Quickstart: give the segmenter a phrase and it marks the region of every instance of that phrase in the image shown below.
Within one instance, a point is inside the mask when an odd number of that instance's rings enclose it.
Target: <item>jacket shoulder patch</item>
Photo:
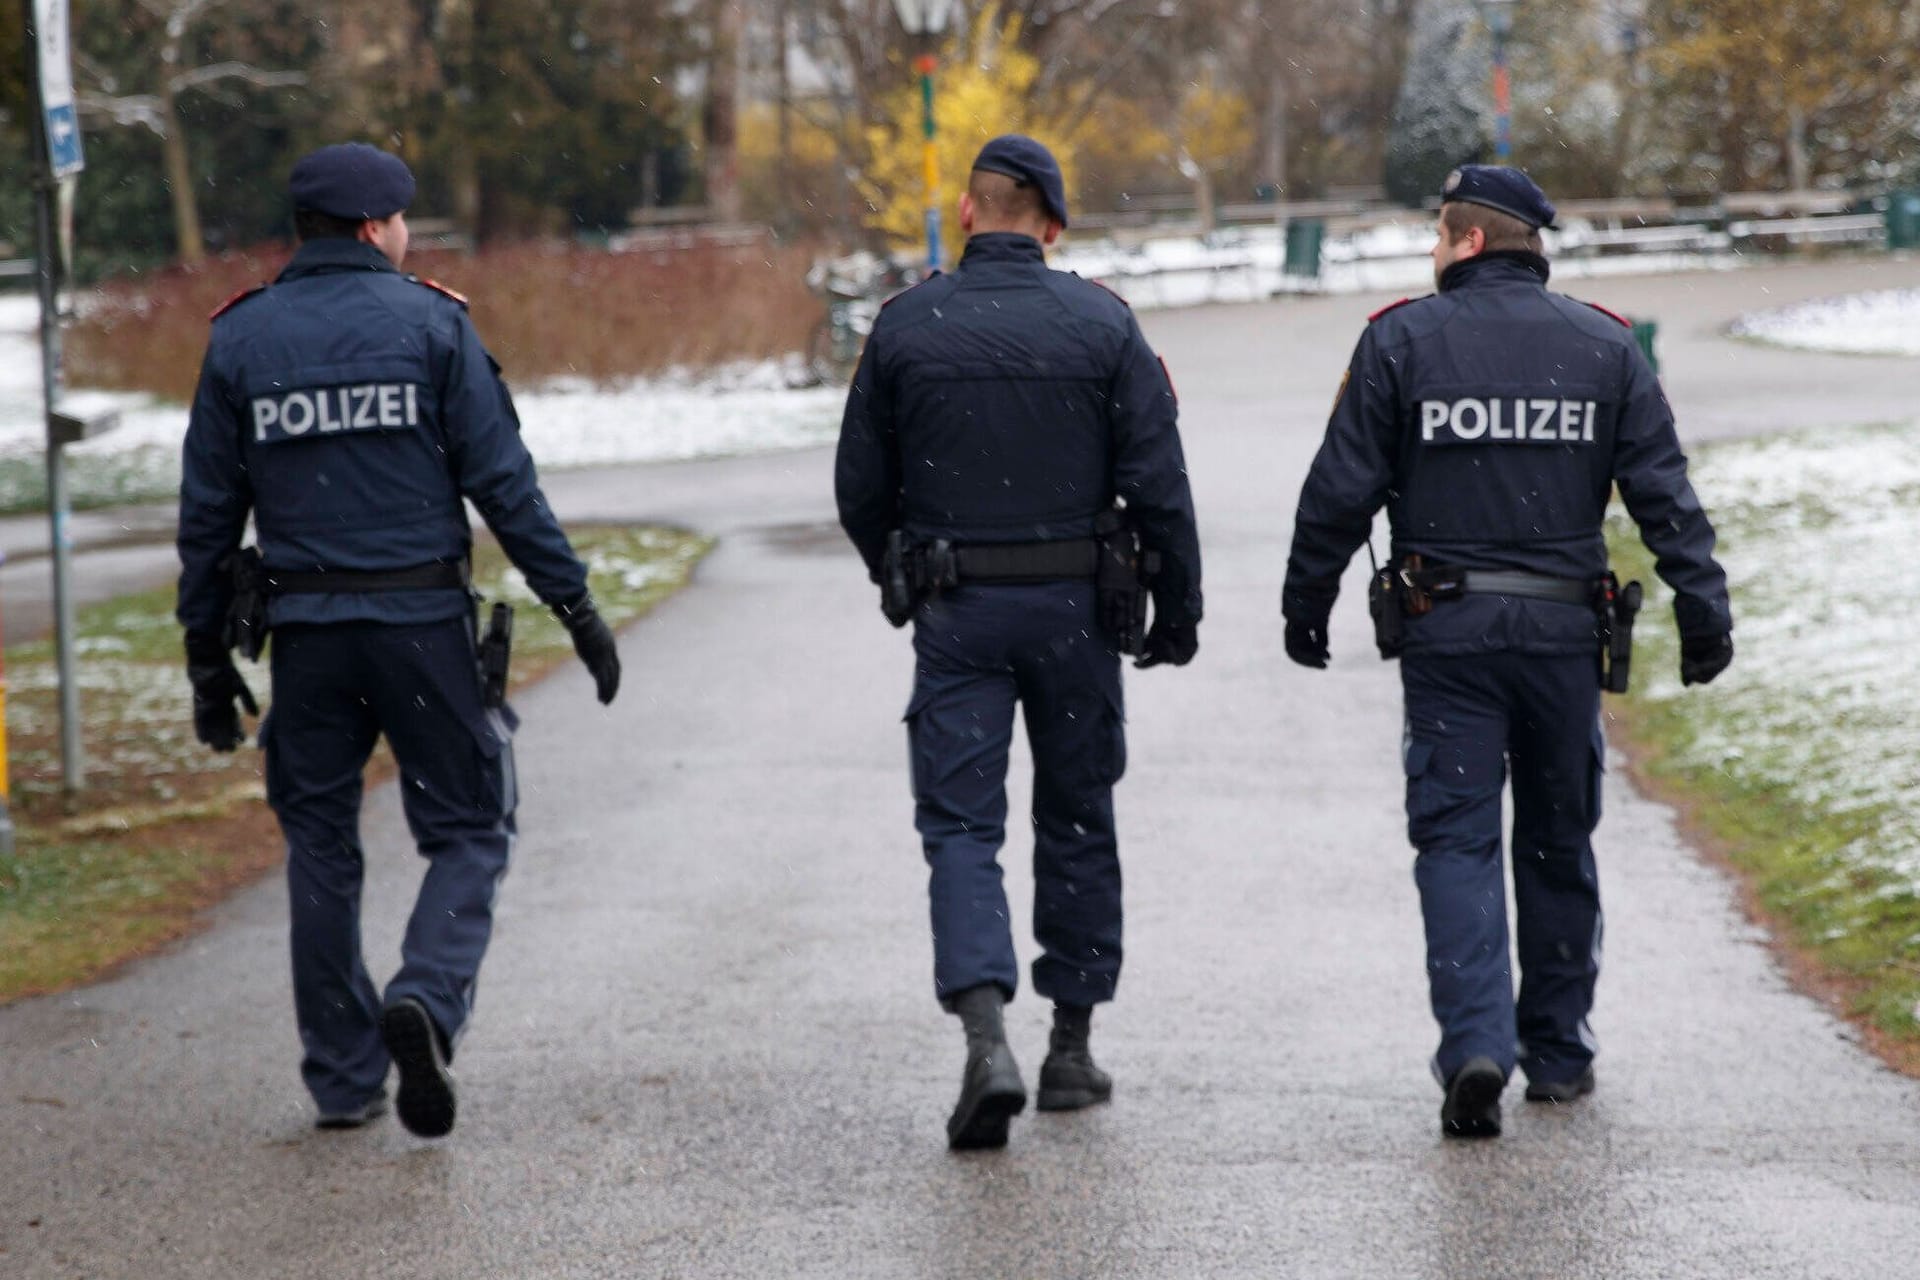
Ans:
[[[1380,309],[1368,316],[1368,323],[1373,323],[1389,313],[1400,308],[1433,295],[1429,294],[1415,297],[1406,297],[1396,301]]]
[[[1087,278],[1087,282],[1102,290],[1120,302],[1123,307],[1131,310],[1130,302],[1117,291],[1100,280]]]
[[[469,306],[469,301],[466,296],[434,280],[411,275],[406,278],[412,282],[434,291],[450,299],[464,307]]]
[[[1628,319],[1609,309],[1597,303],[1580,299],[1583,304],[1595,310],[1628,328],[1632,329],[1632,322]]]
[[[239,291],[227,299],[208,316],[209,322],[216,320],[246,300],[266,290],[269,286],[263,282]]]

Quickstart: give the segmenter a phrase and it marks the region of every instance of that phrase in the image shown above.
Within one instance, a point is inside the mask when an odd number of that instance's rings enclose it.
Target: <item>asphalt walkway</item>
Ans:
[[[693,586],[623,637],[627,682],[611,710],[595,706],[586,674],[569,666],[520,701],[521,843],[462,1059],[462,1124],[446,1142],[418,1142],[391,1122],[350,1135],[315,1133],[299,1078],[286,971],[284,889],[270,881],[226,903],[205,933],[109,983],[0,1010],[0,1273],[8,1276],[1367,1277],[1849,1277],[1914,1275],[1920,1250],[1920,1087],[1881,1068],[1828,1013],[1790,989],[1723,878],[1685,846],[1669,813],[1613,778],[1597,843],[1609,917],[1597,1095],[1566,1110],[1510,1103],[1507,1136],[1481,1145],[1440,1140],[1417,908],[1400,811],[1398,674],[1374,656],[1354,576],[1333,623],[1333,668],[1310,673],[1284,661],[1276,609],[1292,507],[1345,359],[1373,299],[1334,298],[1146,317],[1179,385],[1207,561],[1208,617],[1193,667],[1129,674],[1130,768],[1118,795],[1130,918],[1121,1001],[1096,1019],[1096,1047],[1118,1082],[1114,1104],[1085,1115],[1022,1117],[1005,1153],[947,1154],[941,1124],[959,1078],[960,1035],[931,1000],[923,867],[911,825],[902,727],[912,661],[833,524],[828,452],[550,477],[549,493],[567,518],[661,518],[720,534]],[[1724,317],[1777,299],[1920,281],[1914,262],[1599,283],[1585,294],[1660,319],[1669,394],[1693,436],[1911,417],[1914,363],[1784,355],[1715,338]],[[392,966],[419,869],[391,786],[369,796],[367,945],[377,973]],[[1045,1008],[1023,997],[1009,1021],[1030,1080],[1044,1051]],[[1028,912],[1025,840],[1017,829],[1006,858],[1017,920]]]

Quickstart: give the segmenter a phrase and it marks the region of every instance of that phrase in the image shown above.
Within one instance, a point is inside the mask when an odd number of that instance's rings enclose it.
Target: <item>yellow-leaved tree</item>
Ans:
[[[955,262],[964,237],[959,229],[957,207],[978,150],[990,138],[1007,133],[1026,133],[1047,145],[1062,167],[1072,208],[1076,152],[1088,121],[1070,122],[1034,100],[1042,66],[1034,56],[1018,47],[1020,23],[1003,17],[997,4],[982,7],[950,47],[937,72],[935,160],[945,262]],[[884,96],[882,116],[890,122],[868,130],[869,160],[861,186],[869,207],[868,223],[898,248],[924,247],[926,195],[920,79],[905,64],[897,68],[901,86]]]

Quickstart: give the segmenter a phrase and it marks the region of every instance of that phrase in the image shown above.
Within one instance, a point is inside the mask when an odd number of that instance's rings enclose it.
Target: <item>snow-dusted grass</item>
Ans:
[[[254,804],[262,796],[261,757],[251,746],[223,756],[197,744],[170,588],[112,600],[80,611],[78,639],[82,741],[88,765],[87,788],[71,806],[60,796],[56,670],[48,642],[16,646],[6,652],[7,716],[19,854],[0,869],[0,1001],[81,982],[185,930],[201,908],[277,861],[277,843]],[[602,615],[616,627],[641,615],[685,582],[711,541],[676,529],[586,528],[573,532]],[[476,554],[475,584],[486,596],[516,604],[514,679],[523,682],[572,657],[570,639],[490,543]],[[267,664],[240,664],[264,711],[272,701]]]
[[[1810,301],[1745,316],[1730,329],[1734,335],[1785,347],[1869,355],[1920,356],[1920,290],[1906,289],[1882,291]]]
[[[1920,593],[1912,589],[1908,556],[1920,542],[1920,422],[1707,445],[1693,461],[1693,478],[1721,533],[1720,553],[1733,587],[1737,657],[1711,687],[1681,689],[1669,601],[1630,525],[1618,512],[1611,527],[1618,565],[1648,585],[1626,725],[1649,752],[1649,769],[1694,804],[1694,812],[1751,873],[1762,900],[1826,966],[1859,984],[1859,1009],[1885,1031],[1920,1037],[1913,1004],[1920,995],[1920,703]]]

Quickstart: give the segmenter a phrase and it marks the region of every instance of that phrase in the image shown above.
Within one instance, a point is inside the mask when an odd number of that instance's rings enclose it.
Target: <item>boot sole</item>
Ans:
[[[968,1114],[949,1120],[949,1148],[956,1151],[1004,1148],[1007,1144],[1011,1119],[1025,1109],[1027,1100],[1024,1090],[1017,1092],[1006,1090],[987,1093],[980,1098]]]
[[[1476,1139],[1499,1137],[1502,1130],[1498,1101],[1506,1083],[1498,1068],[1489,1063],[1484,1066],[1469,1063],[1449,1089],[1442,1116],[1442,1131],[1446,1137]]]
[[[1043,1085],[1038,1092],[1036,1100],[1036,1109],[1045,1112],[1054,1112],[1079,1110],[1111,1101],[1112,1089],[1103,1091],[1080,1088],[1067,1089],[1061,1088],[1050,1089]]]
[[[416,1136],[431,1138],[443,1137],[453,1129],[458,1111],[454,1083],[442,1058],[430,1016],[417,1004],[407,1000],[387,1007],[380,1018],[381,1037],[400,1075],[394,1106],[401,1123]]]

